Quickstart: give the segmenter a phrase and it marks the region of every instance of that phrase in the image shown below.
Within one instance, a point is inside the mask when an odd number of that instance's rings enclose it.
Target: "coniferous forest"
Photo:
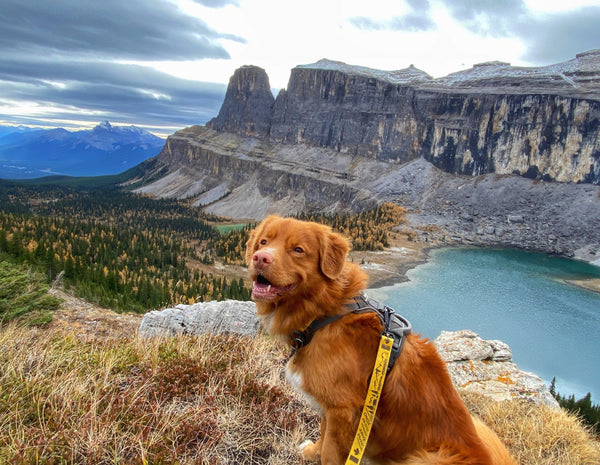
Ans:
[[[125,192],[113,186],[94,187],[61,184],[1,181],[0,186],[0,254],[18,263],[34,266],[37,271],[46,275],[51,281],[59,277],[80,296],[115,310],[143,312],[176,304],[226,299],[248,300],[250,296],[250,289],[241,278],[234,279],[208,272],[206,266],[218,261],[225,264],[242,265],[246,241],[254,224],[249,224],[222,234],[213,226],[224,220],[206,214],[182,201],[152,198]],[[325,223],[350,237],[356,250],[378,250],[388,245],[387,233],[391,227],[403,221],[405,210],[390,203],[356,215],[342,216],[304,215],[300,218]]]
[[[206,249],[210,241],[217,239],[220,233],[207,222],[216,220],[180,202],[168,200],[157,200],[112,189],[92,190],[56,185],[41,185],[1,182],[0,187],[0,253],[18,262],[31,264],[53,280],[60,274],[67,285],[72,286],[79,295],[112,309],[142,312],[171,305],[229,298],[245,300],[249,298],[250,292],[241,279],[236,280],[204,272],[192,264],[213,261],[213,254]]]

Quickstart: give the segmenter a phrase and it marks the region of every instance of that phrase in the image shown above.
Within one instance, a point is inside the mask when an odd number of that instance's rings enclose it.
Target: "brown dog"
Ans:
[[[304,394],[321,415],[321,434],[317,443],[307,442],[300,446],[302,457],[307,460],[320,459],[323,465],[343,464],[347,458],[360,418],[383,327],[376,312],[352,313],[346,305],[350,299],[361,294],[366,285],[366,275],[358,266],[346,261],[349,245],[347,240],[324,225],[271,215],[253,231],[247,245],[246,258],[253,283],[253,295],[262,324],[272,335],[279,336],[290,345],[292,332],[305,330],[313,321],[334,315],[344,316],[318,329],[310,342],[295,351],[287,365],[286,374],[290,383]],[[415,335],[409,335],[399,356],[385,382],[378,409],[365,454],[370,463],[389,464],[471,465],[478,464],[515,464],[496,435],[480,422],[472,418],[454,388],[445,366],[432,343]]]

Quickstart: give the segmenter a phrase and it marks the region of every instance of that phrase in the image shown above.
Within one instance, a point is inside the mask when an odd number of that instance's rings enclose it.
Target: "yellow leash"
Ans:
[[[394,339],[383,334],[381,337],[378,351],[369,386],[368,392],[362,412],[358,428],[345,465],[358,465],[362,459],[375,417],[376,412],[386,376],[391,352]]]

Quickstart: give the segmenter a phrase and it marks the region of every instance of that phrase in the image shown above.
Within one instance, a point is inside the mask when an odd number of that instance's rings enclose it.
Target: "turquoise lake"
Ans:
[[[499,339],[509,344],[513,353],[513,359],[522,370],[534,372],[548,383],[555,377],[557,389],[561,394],[574,394],[578,398],[591,391],[594,404],[600,402],[600,294],[565,283],[565,279],[600,278],[600,267],[577,261],[523,251],[468,248],[448,248],[431,250],[429,262],[408,271],[409,282],[368,290],[370,296],[393,308],[411,322],[415,332],[433,339],[443,330],[471,329],[485,339]]]

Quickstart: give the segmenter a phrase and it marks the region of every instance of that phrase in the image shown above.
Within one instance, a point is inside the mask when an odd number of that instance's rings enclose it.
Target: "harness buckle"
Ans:
[[[291,344],[291,345],[294,350],[298,350],[302,348],[304,346],[305,342],[304,332],[295,330],[290,334]]]

